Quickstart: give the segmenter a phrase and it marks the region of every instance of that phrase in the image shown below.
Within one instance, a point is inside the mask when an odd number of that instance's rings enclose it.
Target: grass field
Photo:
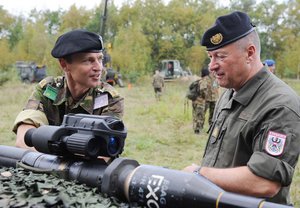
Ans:
[[[168,167],[175,169],[180,169],[192,163],[200,163],[201,158],[205,147],[207,135],[204,131],[200,136],[193,134],[192,127],[191,103],[186,104],[184,96],[189,82],[185,81],[168,82],[161,102],[156,102],[151,84],[150,77],[139,80],[139,84],[133,84],[131,88],[126,87],[122,88],[115,87],[125,99],[125,109],[124,122],[128,130],[125,149],[122,157],[128,157],[136,160],[143,164],[149,164]],[[12,125],[15,118],[18,113],[22,108],[34,85],[23,84],[15,80],[0,87],[0,94],[1,98],[0,103],[1,109],[0,113],[1,117],[0,124],[0,143],[7,145],[14,145],[15,140],[15,136],[11,131]],[[296,207],[300,207],[300,169],[298,164],[292,186],[292,197]],[[287,82],[300,94],[300,82],[292,80]],[[207,121],[203,130],[208,130]]]

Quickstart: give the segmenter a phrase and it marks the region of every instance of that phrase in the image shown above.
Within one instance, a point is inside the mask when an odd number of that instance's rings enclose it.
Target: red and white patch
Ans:
[[[286,135],[271,131],[269,131],[267,138],[266,144],[265,147],[266,152],[273,156],[278,156],[282,154],[285,146],[286,139]]]

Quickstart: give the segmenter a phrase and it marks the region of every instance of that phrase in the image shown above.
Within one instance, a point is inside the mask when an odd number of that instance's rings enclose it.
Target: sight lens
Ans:
[[[117,154],[118,154],[119,148],[119,144],[118,139],[113,137],[109,137],[108,146],[108,154],[112,156],[113,156]]]

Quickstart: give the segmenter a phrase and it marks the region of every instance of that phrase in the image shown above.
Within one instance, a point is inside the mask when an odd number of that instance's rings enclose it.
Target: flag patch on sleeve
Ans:
[[[267,153],[273,156],[278,156],[282,154],[284,150],[286,139],[286,135],[272,131],[269,131],[267,138],[266,145],[265,144],[265,149]]]

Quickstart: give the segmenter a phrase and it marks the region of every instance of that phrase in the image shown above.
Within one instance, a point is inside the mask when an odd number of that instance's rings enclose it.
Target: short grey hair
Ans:
[[[253,30],[253,31],[243,38],[242,38],[239,40],[235,42],[235,45],[239,48],[243,50],[250,43],[254,44],[254,46],[255,46],[257,50],[257,54],[260,55],[261,51],[261,47],[260,40],[259,36],[256,30]]]

